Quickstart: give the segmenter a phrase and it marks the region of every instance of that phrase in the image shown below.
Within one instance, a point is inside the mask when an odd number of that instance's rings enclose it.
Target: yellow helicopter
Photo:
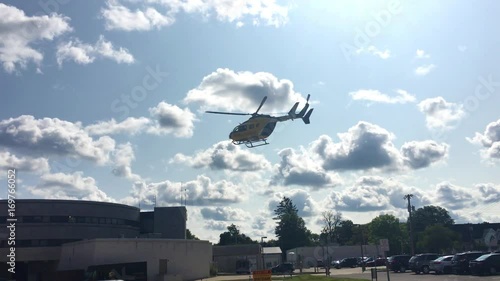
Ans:
[[[310,118],[313,108],[308,111],[309,105],[308,100],[309,102],[310,95],[308,95],[306,104],[302,110],[298,113],[296,113],[299,103],[300,102],[296,102],[287,115],[279,116],[274,116],[262,114],[257,114],[267,99],[267,96],[264,97],[256,112],[252,113],[237,113],[213,111],[206,111],[206,113],[236,115],[249,115],[253,116],[246,121],[235,127],[229,135],[229,137],[235,145],[245,144],[249,148],[251,148],[268,144],[267,139],[272,133],[274,130],[277,122],[279,122],[301,118],[306,125],[310,123]]]

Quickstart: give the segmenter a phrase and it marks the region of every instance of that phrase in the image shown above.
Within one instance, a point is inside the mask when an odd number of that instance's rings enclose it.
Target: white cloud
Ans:
[[[198,87],[189,91],[183,101],[189,104],[196,103],[201,104],[201,110],[222,110],[249,113],[255,112],[264,97],[269,97],[259,113],[288,111],[296,101],[305,103],[305,99],[298,93],[294,91],[293,84],[290,80],[282,79],[280,80],[271,73],[263,72],[254,73],[245,71],[243,72],[235,72],[229,69],[217,69],[216,71],[204,77],[202,81]]]
[[[419,110],[425,115],[426,119],[426,124],[429,129],[434,130],[449,130],[454,129],[459,121],[467,115],[463,107],[463,105],[454,103],[448,102],[442,97],[436,97],[423,100],[417,105]]]
[[[285,186],[292,185],[298,185],[311,187],[314,190],[322,188],[338,186],[342,183],[342,181],[338,174],[325,171],[319,162],[312,158],[308,151],[304,149],[298,152],[291,148],[282,149],[278,154],[281,159],[280,163],[275,165],[274,175],[271,181],[272,185],[284,184]]]
[[[317,201],[315,201],[307,191],[300,189],[293,189],[282,192],[278,192],[274,194],[274,198],[270,199],[267,204],[270,212],[274,212],[279,203],[283,198],[283,197],[287,197],[291,199],[293,203],[298,209],[298,215],[304,217],[309,217],[314,216],[320,214],[322,209]]]
[[[406,209],[406,202],[403,198],[405,194],[414,194],[414,198],[412,204],[417,206],[428,205],[431,201],[431,197],[427,196],[425,192],[419,190],[413,187],[408,186],[396,180],[384,178],[379,176],[364,176],[359,178],[354,184],[341,192],[333,191],[327,199],[329,208],[344,211],[352,212],[391,211],[395,211],[399,209]]]
[[[417,48],[416,54],[416,58],[421,59],[430,58],[430,55],[425,52],[424,50],[418,49]]]
[[[429,64],[427,65],[420,66],[415,69],[415,74],[419,76],[424,76],[430,73],[432,69],[433,69],[437,66],[433,64]]]
[[[394,91],[398,94],[394,96],[390,96],[377,90],[369,89],[362,89],[349,93],[349,94],[353,100],[358,100],[372,102],[385,103],[394,104],[399,103],[403,104],[408,103],[415,102],[416,100],[415,96],[411,94],[404,90],[398,89]]]
[[[201,214],[203,218],[208,220],[223,221],[248,221],[253,217],[249,213],[243,210],[238,208],[226,207],[205,207],[200,210]]]
[[[341,142],[335,143],[328,135],[323,135],[313,142],[311,146],[312,151],[320,156],[323,164],[323,168],[327,170],[360,170],[376,168],[381,169],[399,169],[403,163],[400,153],[391,141],[395,138],[395,135],[376,125],[362,121],[353,126],[345,133],[339,133],[338,136]]]
[[[218,21],[234,23],[238,27],[243,26],[245,18],[251,18],[253,25],[258,25],[263,24],[278,27],[287,23],[288,19],[288,7],[279,5],[273,0],[241,0],[237,1],[217,0],[149,0],[146,5],[133,11],[121,4],[117,0],[107,1],[107,7],[102,9],[101,13],[106,22],[106,28],[110,30],[114,29],[127,31],[136,30],[149,30],[154,28],[159,29],[174,23],[176,15],[181,12],[192,14],[199,14],[206,19],[213,15]],[[157,10],[166,10],[162,13]]]
[[[205,221],[205,223],[204,228],[210,230],[218,231],[223,232],[227,231],[227,228],[230,224],[226,222],[222,221],[207,220],[209,221]]]
[[[447,159],[449,150],[449,145],[445,143],[440,144],[432,140],[420,141],[422,142],[413,141],[405,143],[401,148],[401,152],[407,165],[414,169],[418,169],[430,166],[432,163]]]
[[[83,172],[75,172],[71,174],[58,173],[52,174],[45,174],[40,177],[40,183],[35,186],[28,187],[28,191],[34,195],[47,199],[71,199],[114,202],[116,201],[110,197],[104,192],[97,187],[95,179],[91,177],[83,177]]]
[[[0,144],[24,152],[33,156],[37,154],[46,155],[75,156],[94,161],[99,164],[104,164],[109,163],[110,155],[115,149],[115,141],[106,135],[95,140],[86,133],[79,122],[74,123],[54,118],[35,119],[32,115],[23,115],[18,117],[6,119],[0,121]]]
[[[133,181],[138,181],[142,180],[140,176],[132,172],[131,166],[131,162],[135,160],[135,156],[131,143],[124,144],[119,144],[113,156],[113,159],[115,167],[113,170],[114,175],[124,177]]]
[[[364,53],[368,53],[378,57],[382,59],[387,59],[391,57],[391,54],[389,50],[387,49],[386,49],[383,51],[379,50],[379,49],[372,45],[373,46],[366,47],[362,47],[356,50],[356,53],[359,54]]]
[[[485,148],[481,150],[481,154],[484,159],[496,159],[496,160],[500,159],[500,118],[499,120],[492,122],[487,125],[485,130],[483,134],[478,133],[476,132],[474,138],[466,138],[470,143],[481,145]]]
[[[170,160],[170,163],[183,163],[195,168],[204,168],[209,167],[214,170],[252,171],[262,170],[270,168],[272,166],[269,162],[263,155],[257,154],[247,150],[244,150],[228,141],[222,141],[203,151],[198,152],[193,156],[189,156],[179,153],[175,155],[173,159]]]
[[[149,7],[142,10],[138,9],[132,11],[128,8],[122,5],[118,1],[112,0],[106,2],[106,8],[101,9],[101,14],[105,19],[106,23],[105,26],[107,30],[121,30],[128,31],[137,30],[139,31],[150,30],[154,28],[159,29],[164,26],[172,25],[176,19],[169,15],[163,15],[154,8]]]
[[[194,125],[194,121],[196,121],[195,115],[188,108],[182,109],[175,105],[172,105],[165,102],[161,102],[155,107],[149,109],[151,116],[156,119],[155,121],[155,125],[149,128],[148,131],[149,133],[158,134],[172,134],[176,137],[188,138],[193,136]]]
[[[185,200],[187,205],[192,206],[214,206],[221,205],[226,206],[229,204],[239,203],[247,199],[247,194],[242,185],[225,180],[213,182],[210,178],[204,175],[200,175],[194,180],[183,182],[177,182],[167,181],[149,183],[143,182],[136,182],[132,191],[131,196],[122,199],[122,202],[132,205],[137,205],[140,201],[150,206],[155,199],[160,206],[178,205],[180,202]]]
[[[134,57],[130,54],[128,50],[122,47],[116,49],[111,42],[106,40],[102,34],[94,45],[83,43],[78,39],[71,40],[58,45],[56,56],[60,67],[65,60],[71,60],[79,64],[86,64],[93,63],[96,58],[105,58],[113,60],[118,63],[125,63],[130,64],[134,62]]]
[[[459,186],[454,185],[448,182],[443,182],[436,185],[436,190],[437,196],[436,201],[441,205],[447,208],[454,210],[459,209],[463,209],[469,207],[473,207],[477,205],[478,194],[471,192],[464,188]]]
[[[311,143],[308,149],[310,154],[314,154],[319,157],[315,160],[326,170],[342,171],[353,170],[368,170],[372,169],[380,171],[404,171],[425,168],[433,164],[446,159],[448,155],[448,145],[444,143],[440,144],[431,140],[406,142],[399,151],[395,146],[393,142],[395,135],[380,126],[363,121],[361,121],[344,133],[338,133],[340,141],[336,144],[330,136],[323,135]]]
[[[21,10],[13,6],[10,6],[0,3],[0,60],[6,73],[13,73],[19,67],[24,69],[29,62],[33,62],[39,67],[43,59],[43,55],[40,51],[33,48],[32,45],[45,40],[51,41],[62,34],[73,31],[68,22],[70,18],[55,14],[48,16],[28,16]],[[42,71],[37,67],[37,71]]]
[[[499,203],[500,201],[500,185],[496,185],[491,183],[481,183],[483,184],[478,184],[473,187],[476,189],[478,189],[482,197],[481,198],[482,201],[487,204],[492,203]]]
[[[99,122],[95,124],[89,125],[85,127],[85,131],[90,135],[98,135],[121,134],[129,134],[134,135],[144,130],[152,122],[147,118],[143,117],[137,118],[132,117],[128,117],[128,118],[118,123],[113,119],[106,121]]]
[[[0,167],[3,170],[13,168],[20,171],[25,171],[40,174],[49,173],[50,169],[49,163],[47,158],[18,157],[14,155],[7,151],[0,151]]]

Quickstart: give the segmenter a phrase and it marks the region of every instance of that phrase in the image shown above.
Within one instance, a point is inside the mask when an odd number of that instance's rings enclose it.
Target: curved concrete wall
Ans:
[[[16,200],[16,204],[15,215],[18,220],[16,224],[16,232],[17,247],[27,247],[36,246],[37,241],[31,242],[27,242],[27,240],[52,240],[52,246],[60,240],[77,240],[99,238],[112,238],[129,237],[131,238],[139,236],[139,229],[140,211],[138,208],[120,204],[90,201],[70,200],[48,200],[27,199],[23,200]],[[7,227],[0,227],[0,239],[3,248],[5,243],[8,233]],[[0,210],[4,210],[4,223],[8,208],[6,200],[0,200]]]

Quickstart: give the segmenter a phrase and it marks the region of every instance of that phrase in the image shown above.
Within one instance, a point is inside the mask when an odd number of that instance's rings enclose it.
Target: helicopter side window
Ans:
[[[248,128],[247,127],[246,125],[239,125],[241,126],[237,126],[234,130],[234,132],[239,132],[244,131]]]

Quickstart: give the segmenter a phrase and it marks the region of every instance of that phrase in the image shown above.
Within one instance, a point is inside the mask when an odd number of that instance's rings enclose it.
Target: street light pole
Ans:
[[[263,247],[263,239],[268,239],[266,238],[268,237],[265,236],[261,237],[261,248],[262,264],[262,269],[266,269],[264,254]]]

